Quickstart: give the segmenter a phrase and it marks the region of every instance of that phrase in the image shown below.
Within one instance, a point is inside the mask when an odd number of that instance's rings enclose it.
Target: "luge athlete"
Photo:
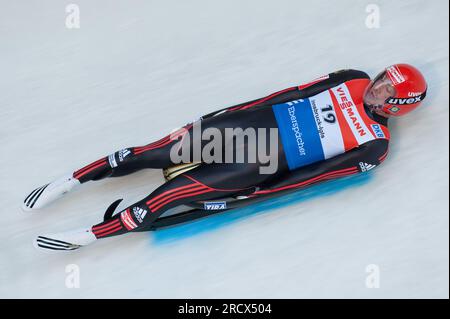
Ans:
[[[269,174],[262,174],[260,169],[266,165],[259,160],[250,162],[247,158],[244,162],[219,160],[213,163],[199,162],[180,172],[143,199],[115,214],[110,214],[100,223],[92,226],[63,233],[38,236],[33,243],[37,248],[50,251],[63,251],[74,250],[94,242],[98,239],[151,229],[153,223],[167,210],[182,205],[200,201],[211,203],[221,199],[241,195],[256,197],[304,187],[322,181],[367,171],[379,165],[387,157],[390,135],[387,125],[389,117],[403,115],[418,107],[426,95],[427,85],[421,72],[409,64],[396,64],[388,67],[372,80],[365,72],[354,70],[344,70],[332,73],[306,84],[293,87],[274,93],[266,97],[213,112],[200,119],[202,131],[212,128],[226,136],[226,128],[254,129],[258,138],[274,129],[278,129],[276,137],[277,149],[276,157],[277,169]],[[171,159],[171,149],[178,143],[185,141],[190,148],[190,162],[194,162],[192,145],[195,143],[192,123],[157,141],[144,146],[126,148],[100,159],[57,180],[36,189],[24,199],[23,210],[34,211],[47,205],[81,184],[109,177],[123,176],[145,168],[167,169],[176,165]],[[249,145],[245,141],[243,147],[234,149],[233,159],[244,148],[247,152]],[[223,137],[224,148],[232,142]],[[201,141],[201,148],[206,147],[206,141]]]

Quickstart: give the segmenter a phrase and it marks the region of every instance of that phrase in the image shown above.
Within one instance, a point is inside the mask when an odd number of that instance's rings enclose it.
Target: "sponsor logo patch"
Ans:
[[[385,135],[382,129],[381,130],[381,126],[377,124],[371,124],[372,130],[373,128],[374,133],[377,138],[385,138]]]
[[[394,113],[397,113],[400,109],[400,108],[396,106],[392,106],[394,107],[389,108],[390,111]]]
[[[138,221],[140,222],[138,223],[142,223],[147,213],[147,210],[143,209],[139,207],[133,207],[133,213]]]
[[[387,68],[387,73],[390,79],[394,85],[396,85],[405,82],[405,78],[404,77],[400,71],[396,66],[391,66]]]
[[[223,210],[227,208],[226,202],[204,202],[204,209],[207,210]]]
[[[397,105],[408,105],[418,103],[422,101],[422,96],[420,95],[421,96],[417,96],[409,98],[392,98],[388,99],[388,104]]]
[[[342,109],[345,116],[348,117],[349,121],[347,121],[350,126],[353,126],[352,130],[362,137],[366,135],[365,126],[361,117],[360,116],[347,88],[340,86],[335,91],[335,96],[338,101],[340,108]]]
[[[126,156],[127,157],[130,153],[131,155],[131,151],[128,149],[123,149],[118,152],[119,161],[122,162]]]
[[[363,162],[359,162],[359,167],[360,165],[361,172],[365,172],[370,170],[376,167],[376,165],[370,164]]]
[[[122,222],[127,229],[127,230],[131,230],[139,226],[134,222],[129,210],[128,208],[127,210],[121,213],[121,217],[120,217]]]
[[[302,156],[306,155],[306,152],[304,146],[304,142],[302,138],[302,135],[301,130],[298,123],[295,107],[291,106],[287,109],[288,111],[291,123],[291,129],[296,139],[296,141],[298,148],[298,153]],[[287,104],[289,105],[296,104],[300,102],[303,102],[303,100],[299,100],[295,101],[289,102]]]

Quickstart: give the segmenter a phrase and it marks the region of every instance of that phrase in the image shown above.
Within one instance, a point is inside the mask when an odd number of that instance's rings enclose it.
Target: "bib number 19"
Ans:
[[[332,124],[336,122],[336,116],[333,109],[332,105],[327,105],[327,107],[321,108],[321,111],[323,115],[323,120],[328,123]]]

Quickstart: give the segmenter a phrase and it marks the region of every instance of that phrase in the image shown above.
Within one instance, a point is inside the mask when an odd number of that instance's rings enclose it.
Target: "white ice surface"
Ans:
[[[45,0],[14,1],[0,0],[0,141],[2,146],[0,172],[0,297],[120,298],[252,297],[256,298],[349,297],[365,298],[422,297],[449,297],[449,147],[449,82],[448,1],[376,1],[381,11],[381,28],[369,30],[365,25],[367,1],[205,1],[139,1],[73,0],[81,9],[81,29],[65,28],[65,2]],[[68,230],[97,223],[108,205],[117,198],[125,198],[123,205],[134,203],[163,182],[160,172],[150,170],[122,178],[91,183],[37,214],[26,214],[20,210],[21,201],[32,189],[123,147],[146,144],[194,118],[215,109],[256,98],[342,68],[363,69],[373,77],[385,66],[397,62],[408,62],[422,69],[429,83],[429,92],[424,106],[408,116],[390,121],[392,138],[389,157],[368,183],[326,196],[314,198],[246,218],[208,232],[163,244],[156,244],[150,232],[99,241],[71,255],[46,255],[33,249],[32,238],[38,234]],[[67,289],[65,268],[69,263],[80,266],[80,289]],[[368,289],[365,284],[368,264],[377,264],[380,270],[380,289]]]

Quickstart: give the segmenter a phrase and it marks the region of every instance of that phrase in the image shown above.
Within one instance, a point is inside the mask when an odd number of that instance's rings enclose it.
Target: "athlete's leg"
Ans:
[[[92,232],[95,234],[96,238],[100,238],[118,235],[133,231],[141,231],[145,230],[162,214],[171,208],[191,202],[225,197],[240,193],[264,181],[267,177],[258,173],[257,165],[239,164],[213,164],[209,165],[202,165],[187,173],[178,176],[161,186],[144,199],[128,207],[110,219],[103,222],[92,227]]]
[[[190,156],[190,160],[193,158],[194,132],[194,124],[200,128],[200,135],[205,129],[216,128],[221,132],[223,138],[225,128],[231,128],[240,127],[245,129],[250,126],[259,127],[265,123],[255,123],[255,116],[246,118],[245,114],[252,114],[255,112],[242,112],[228,113],[191,124],[187,125],[157,141],[144,146],[131,147],[120,150],[108,156],[103,157],[73,172],[73,178],[77,180],[81,183],[98,180],[108,177],[117,177],[127,175],[145,168],[165,168],[178,164],[173,162],[170,156],[173,145],[180,146],[180,141],[188,144]],[[208,142],[200,140],[201,147]],[[257,121],[261,121],[261,116],[259,116]]]
[[[87,165],[77,171],[68,174],[50,183],[36,189],[25,198],[22,208],[26,211],[38,209],[43,207],[61,197],[82,183],[93,180],[99,180],[106,177],[115,177],[129,174],[144,168],[163,168],[171,166],[170,151],[173,145],[179,141],[187,133],[191,126],[184,127],[160,140],[142,147],[134,147],[121,150]]]
[[[73,173],[73,177],[82,183],[93,180],[99,180],[106,177],[117,177],[127,175],[145,168],[165,168],[174,165],[170,158],[170,153],[172,146],[182,140],[192,127],[192,123],[174,132],[157,141],[144,146],[125,148],[89,164]]]
[[[63,233],[39,236],[34,243],[36,247],[46,250],[73,250],[91,243],[97,239],[119,235],[131,232],[146,231],[159,216],[171,208],[195,201],[216,199],[238,194],[264,181],[266,177],[260,174],[256,165],[238,164],[213,164],[209,165],[202,165],[185,174],[180,175],[161,186],[144,199],[128,207],[105,221],[86,229]]]

